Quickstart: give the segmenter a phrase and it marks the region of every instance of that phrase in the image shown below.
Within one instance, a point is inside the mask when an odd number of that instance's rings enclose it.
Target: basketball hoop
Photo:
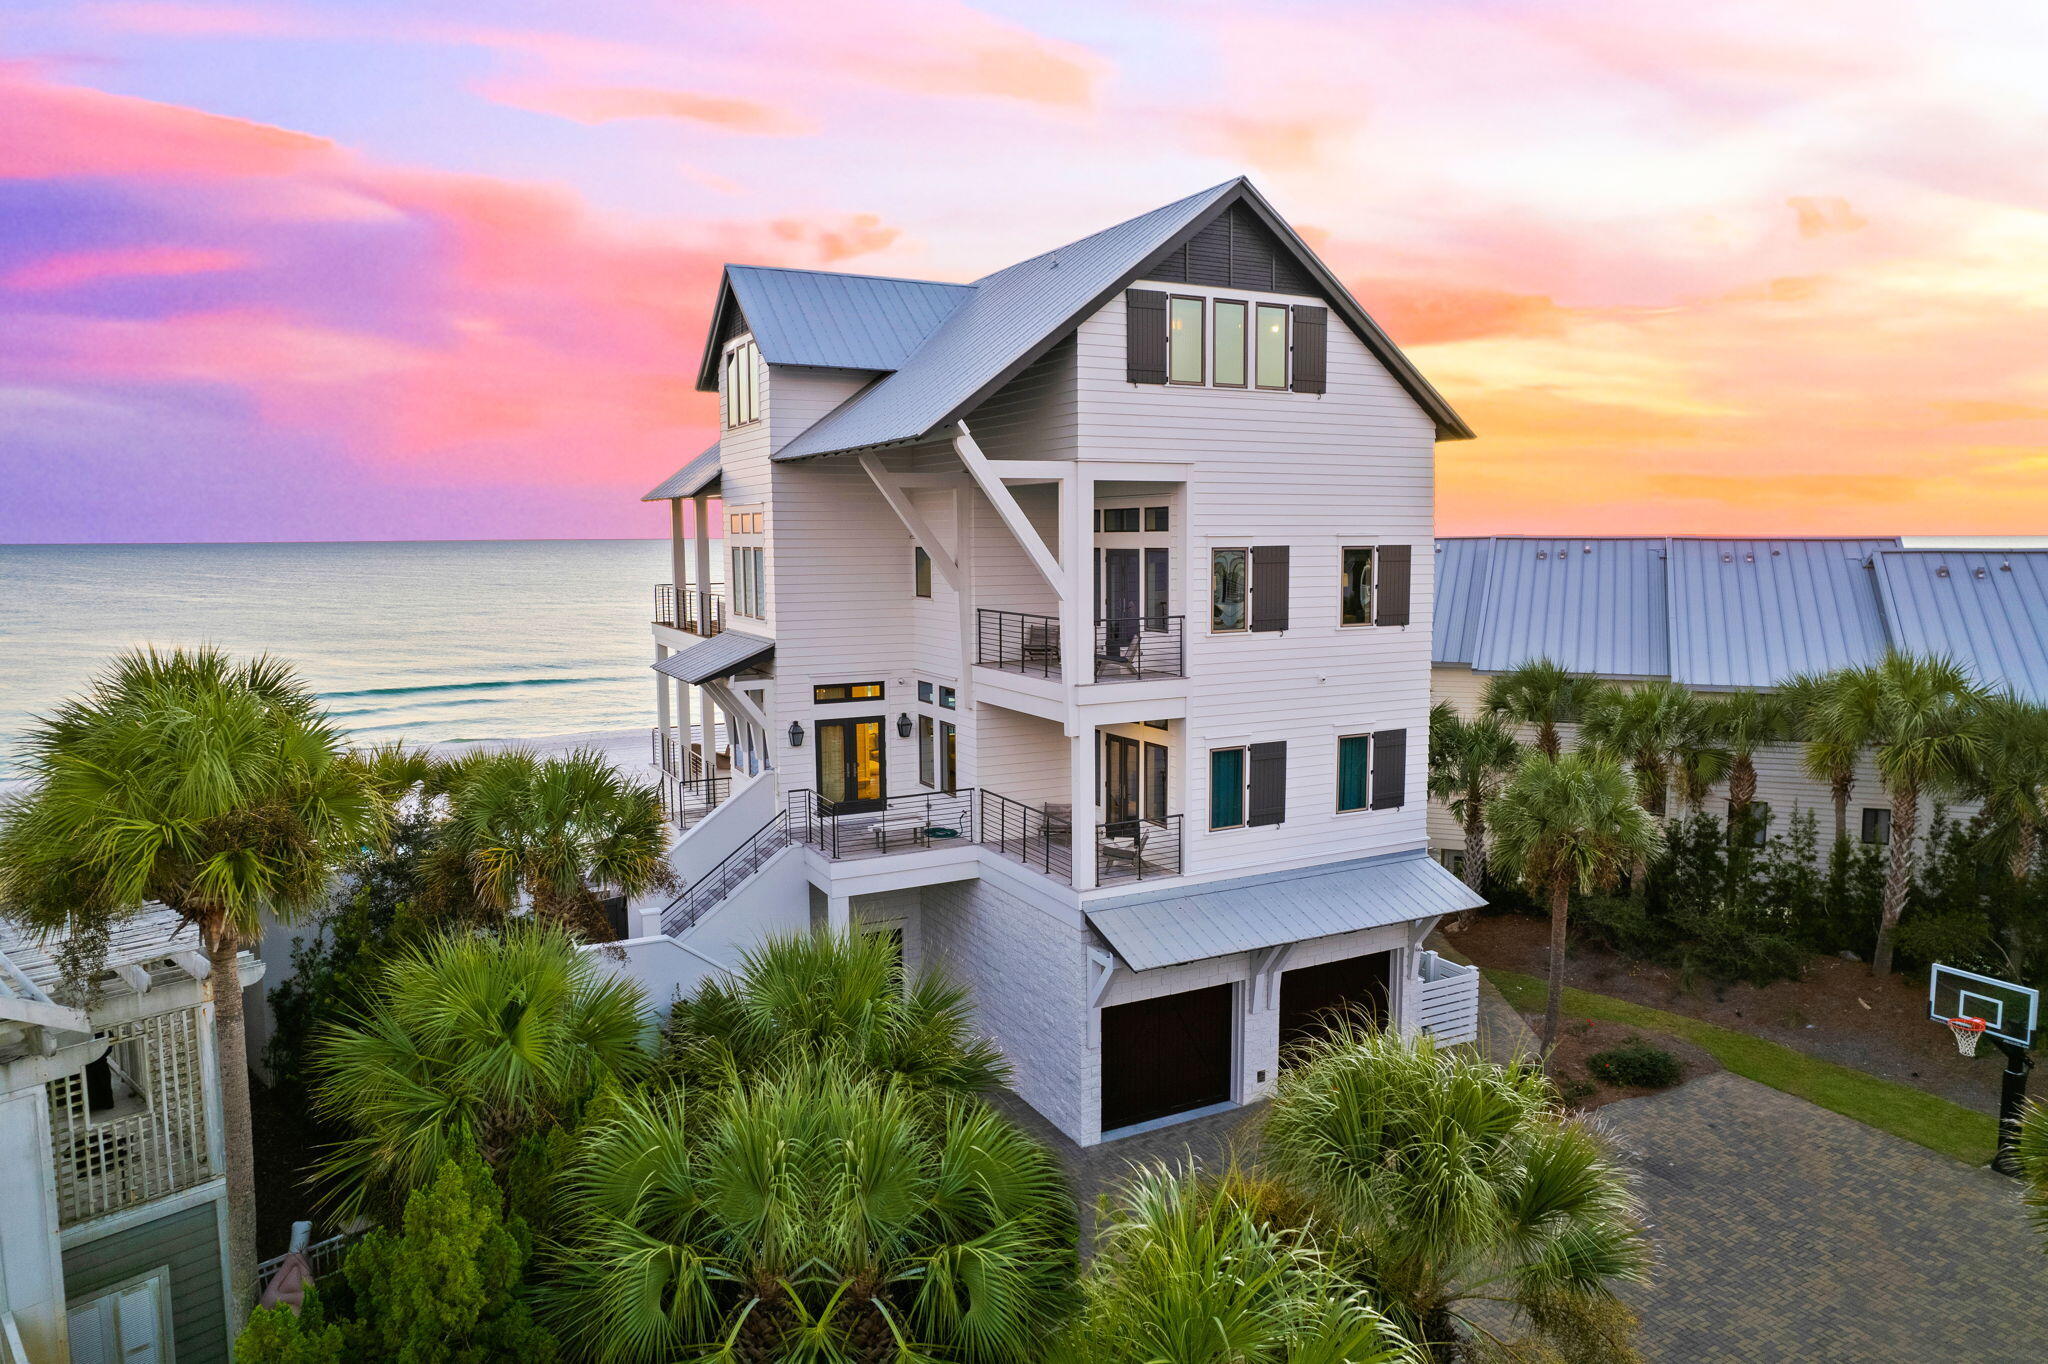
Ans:
[[[1964,1056],[1973,1056],[1981,1038],[1989,1025],[1985,1019],[1969,1016],[1960,1016],[1947,1019],[1946,1024],[1954,1036],[1959,1053]]]

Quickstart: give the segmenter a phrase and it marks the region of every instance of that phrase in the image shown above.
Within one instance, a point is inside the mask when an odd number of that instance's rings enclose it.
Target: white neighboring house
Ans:
[[[198,934],[169,910],[153,905],[114,928],[100,1000],[87,1011],[52,1002],[62,976],[52,946],[0,919],[0,1259],[0,1361],[64,1364],[205,1364],[230,1358],[225,1182],[213,1003]],[[240,976],[245,987],[261,979],[262,965],[244,953]]]
[[[673,858],[687,888],[671,902],[634,905],[625,966],[661,1000],[734,963],[766,934],[823,925],[899,934],[909,965],[940,967],[971,990],[980,1022],[1010,1058],[1020,1096],[1080,1144],[1252,1101],[1273,1090],[1285,1039],[1315,1030],[1332,1005],[1356,1004],[1397,1027],[1463,1040],[1474,1032],[1474,978],[1420,946],[1439,917],[1476,903],[1426,852],[1424,781],[1431,603],[1433,443],[1471,433],[1298,237],[1240,178],[965,285],[734,265],[724,273],[698,387],[721,393],[722,439],[647,496],[673,504],[674,581],[656,591],[654,751],[680,837]],[[723,543],[706,538],[713,498],[722,506]]]

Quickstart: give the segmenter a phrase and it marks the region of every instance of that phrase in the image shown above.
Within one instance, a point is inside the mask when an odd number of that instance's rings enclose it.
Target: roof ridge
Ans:
[[[978,278],[975,284],[1055,255],[1154,215],[1163,214],[1198,200],[1212,196],[1238,185],[1250,183],[1247,176],[1240,175],[1233,178],[1153,208],[992,271]]]

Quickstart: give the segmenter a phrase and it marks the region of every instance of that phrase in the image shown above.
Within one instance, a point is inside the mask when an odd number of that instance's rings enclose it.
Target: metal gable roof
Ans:
[[[652,665],[654,671],[694,684],[732,675],[774,650],[774,641],[732,630],[726,631],[680,649]]]
[[[720,445],[714,443],[641,498],[642,502],[663,500],[692,496],[719,480],[721,474]]]
[[[1435,548],[1436,571],[1432,621],[1433,637],[1432,656],[1434,662],[1471,664],[1493,541],[1490,537],[1438,539]]]
[[[1621,677],[1658,677],[1670,675],[1664,538],[1631,539],[1496,537],[1488,556],[1484,595],[1470,655],[1471,666],[1477,671],[1500,672],[1546,657],[1572,672]]]
[[[1684,685],[1705,689],[1773,687],[1797,674],[1829,671],[1874,660],[1887,649],[1887,637],[1867,565],[1873,552],[1897,547],[1896,539],[1675,539],[1669,542],[1668,564],[1670,677]]]
[[[1877,586],[1892,644],[1902,651],[1950,656],[1971,670],[1979,682],[1994,689],[2009,689],[2027,699],[2048,704],[2048,551],[1960,551],[1887,549],[1873,556]]]
[[[764,359],[770,364],[884,371],[896,369],[975,290],[973,285],[783,268],[732,265],[726,268],[725,280]]]
[[[1092,903],[1085,907],[1087,919],[1134,970],[1146,970],[1451,913],[1481,906],[1484,901],[1425,852],[1416,851],[1228,880],[1212,884]]]

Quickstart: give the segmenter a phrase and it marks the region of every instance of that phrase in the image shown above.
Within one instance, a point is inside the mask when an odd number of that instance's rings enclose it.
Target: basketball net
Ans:
[[[1973,1056],[1988,1025],[1984,1019],[1962,1015],[1945,1021],[1954,1036],[1959,1053],[1964,1056]]]

